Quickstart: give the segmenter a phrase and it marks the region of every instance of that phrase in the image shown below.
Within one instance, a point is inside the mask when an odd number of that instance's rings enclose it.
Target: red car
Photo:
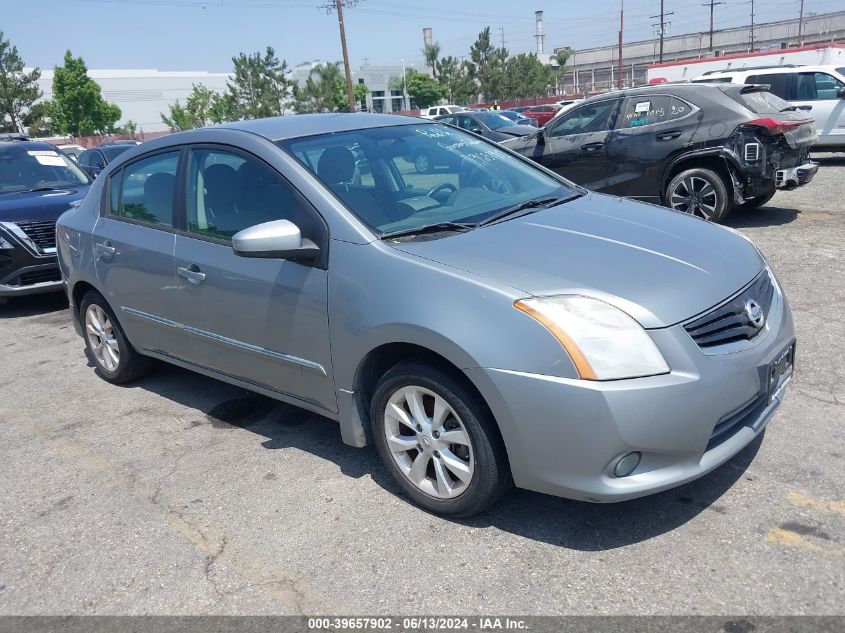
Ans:
[[[547,123],[554,117],[560,107],[558,104],[549,104],[547,105],[540,105],[532,107],[524,111],[523,114],[528,117],[536,119],[540,127],[544,126]]]

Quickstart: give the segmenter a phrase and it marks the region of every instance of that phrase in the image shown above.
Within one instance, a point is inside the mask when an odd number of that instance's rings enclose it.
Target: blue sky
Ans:
[[[1,28],[18,47],[27,65],[53,68],[68,48],[85,59],[90,68],[157,68],[163,70],[202,70],[221,72],[231,69],[231,57],[241,51],[252,52],[271,44],[289,65],[312,59],[341,60],[336,17],[318,10],[324,0],[32,0],[28,3],[6,0]],[[489,25],[498,42],[501,26],[507,47],[514,52],[534,51],[534,10],[545,10],[546,51],[558,46],[586,47],[614,43],[617,37],[619,0],[531,0],[361,0],[357,7],[345,11],[350,58],[353,68],[368,59],[372,64],[398,64],[402,58],[421,67],[422,27],[431,26],[444,54],[465,55],[481,29]],[[666,10],[675,14],[667,18],[669,35],[708,30],[709,9],[701,4],[710,0],[665,0]],[[652,38],[654,19],[648,17],[659,11],[659,0],[626,0],[626,41]],[[798,0],[754,0],[757,22],[798,16]],[[749,0],[725,0],[716,9],[716,27],[749,23]],[[823,12],[844,8],[841,0],[805,0],[805,11]]]

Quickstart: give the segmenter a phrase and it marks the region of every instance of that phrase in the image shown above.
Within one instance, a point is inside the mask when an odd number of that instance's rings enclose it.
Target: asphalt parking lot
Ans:
[[[845,614],[845,154],[817,156],[823,164],[815,181],[799,191],[778,193],[763,210],[734,213],[727,223],[749,236],[768,257],[790,299],[799,341],[796,373],[783,406],[763,437],[708,477],[672,491],[624,504],[592,505],[515,490],[488,514],[469,520],[451,521],[429,515],[402,500],[373,450],[345,447],[334,422],[168,365],[131,386],[115,387],[96,377],[71,326],[62,295],[20,299],[0,309],[0,614],[268,614],[272,613],[421,614]]]

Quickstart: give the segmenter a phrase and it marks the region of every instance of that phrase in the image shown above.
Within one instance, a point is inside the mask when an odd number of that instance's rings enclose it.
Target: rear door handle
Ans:
[[[114,256],[116,252],[116,248],[112,245],[110,241],[107,240],[103,242],[95,244],[95,249],[97,253],[99,259],[106,260],[110,260]]]
[[[659,133],[656,135],[657,141],[665,141],[674,139],[679,137],[683,133],[680,131],[669,131],[671,132]]]
[[[177,267],[177,274],[187,279],[191,283],[197,285],[204,282],[206,279],[206,274],[200,271],[199,267],[192,263],[189,267]]]
[[[592,153],[596,152],[602,148],[604,144],[600,142],[591,143],[580,146],[583,152]]]

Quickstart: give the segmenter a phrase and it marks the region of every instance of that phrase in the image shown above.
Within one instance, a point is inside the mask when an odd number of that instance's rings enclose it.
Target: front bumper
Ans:
[[[776,187],[789,189],[802,186],[812,181],[818,170],[818,164],[813,162],[808,162],[801,165],[785,169],[778,170],[776,173]]]
[[[724,463],[750,443],[766,427],[785,396],[783,388],[769,403],[767,369],[794,339],[792,319],[785,299],[778,293],[765,329],[745,349],[720,354],[700,349],[680,325],[650,332],[673,371],[669,374],[638,379],[596,382],[488,368],[466,370],[489,404],[503,434],[516,486],[532,490],[592,502],[622,501],[665,490],[696,479]],[[637,450],[643,457],[631,476],[615,477],[612,468],[620,457]],[[730,419],[730,430],[720,434]]]

